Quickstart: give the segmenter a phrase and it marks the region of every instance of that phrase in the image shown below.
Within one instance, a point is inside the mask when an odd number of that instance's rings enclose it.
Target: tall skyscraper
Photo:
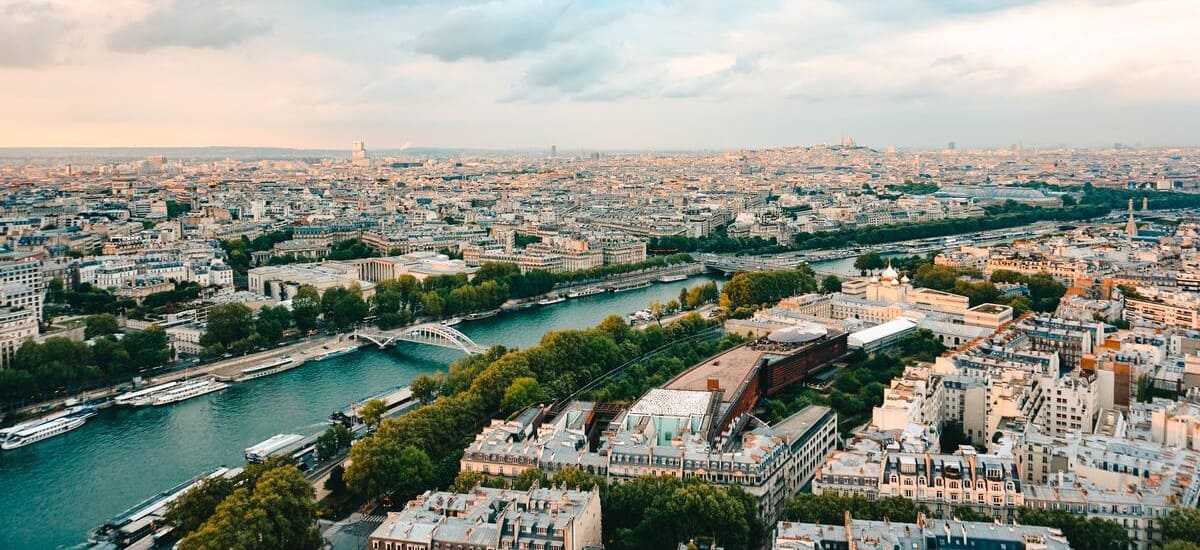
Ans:
[[[947,149],[950,150],[955,150],[956,148],[956,142],[954,141],[949,141],[947,145]]]
[[[552,145],[550,149],[550,155],[552,158],[556,157],[557,153],[557,147],[556,145]]]
[[[357,166],[365,166],[369,165],[369,158],[363,141],[354,141],[352,144],[352,161]]]

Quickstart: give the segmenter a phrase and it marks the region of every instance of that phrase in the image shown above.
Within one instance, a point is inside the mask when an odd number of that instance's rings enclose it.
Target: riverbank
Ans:
[[[282,346],[242,356],[224,359],[191,367],[176,366],[169,372],[144,379],[143,386],[149,386],[206,375],[214,375],[223,379],[230,379],[239,374],[242,369],[270,362],[285,356],[291,356],[298,361],[306,361],[344,341],[350,333],[341,333],[333,335],[318,334]],[[649,282],[656,282],[659,278],[682,275],[690,277],[704,273],[703,263],[693,262],[613,276],[609,278],[577,282],[558,286],[550,292],[520,301],[511,301],[505,305],[515,306],[533,304],[543,299],[562,294],[574,289],[596,286],[626,286]],[[78,403],[108,399],[128,390],[131,386],[127,381],[23,406],[8,412],[8,418],[23,418],[42,414]],[[426,319],[413,324],[434,321]]]
[[[242,356],[225,359],[197,366],[175,370],[165,374],[144,379],[143,386],[149,386],[206,375],[214,375],[231,378],[245,368],[269,362],[287,355],[299,358],[309,358],[326,351],[326,347],[344,340],[347,334],[311,336],[300,341],[275,348]],[[107,399],[123,393],[131,385],[126,382],[74,395],[41,402],[16,409],[9,414],[18,417],[32,415],[65,407],[70,403],[77,403]]]
[[[244,463],[244,449],[279,433],[318,434],[328,423],[328,415],[385,389],[408,384],[418,375],[444,371],[462,352],[416,344],[406,344],[383,351],[370,345],[357,352],[321,362],[314,362],[167,407],[109,408],[75,431],[26,447],[0,454],[0,479],[4,480],[7,498],[0,502],[0,512],[6,519],[6,529],[0,531],[0,548],[54,548],[79,544],[89,530],[152,495],[220,465],[235,466]],[[720,277],[705,276],[621,293],[605,293],[568,300],[553,307],[536,307],[477,321],[465,322],[455,327],[479,344],[523,348],[538,344],[547,331],[592,328],[610,314],[623,316],[656,301],[665,302],[677,297],[680,289]],[[279,348],[261,355],[233,358],[248,365],[276,354],[296,353]],[[240,364],[227,359],[226,365]]]

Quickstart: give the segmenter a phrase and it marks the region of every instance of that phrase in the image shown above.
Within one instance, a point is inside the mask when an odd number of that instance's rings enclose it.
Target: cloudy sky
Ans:
[[[606,148],[736,148],[837,142],[844,134],[872,146],[937,147],[951,140],[965,146],[1073,144],[1195,145],[1200,142],[1200,2],[1193,0],[800,0],[493,1],[413,0],[0,0],[0,146],[226,145],[343,148],[360,137],[376,148],[401,146]]]

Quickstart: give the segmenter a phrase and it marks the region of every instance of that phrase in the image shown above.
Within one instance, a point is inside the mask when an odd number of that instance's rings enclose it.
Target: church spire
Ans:
[[[1126,227],[1126,234],[1131,238],[1137,236],[1137,225],[1134,216],[1134,207],[1133,200],[1131,197],[1128,201],[1128,217]]]

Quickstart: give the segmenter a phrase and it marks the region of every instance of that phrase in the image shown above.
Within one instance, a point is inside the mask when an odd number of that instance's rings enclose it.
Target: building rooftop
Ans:
[[[673,390],[708,391],[718,389],[725,391],[723,399],[727,401],[734,397],[734,393],[753,375],[764,357],[765,353],[750,346],[738,346],[685,371],[663,385],[664,389]],[[709,382],[716,380],[717,387],[712,387]]]
[[[701,391],[653,388],[630,407],[629,414],[635,416],[678,417],[682,418],[707,415],[711,409],[715,393],[707,391]]]

